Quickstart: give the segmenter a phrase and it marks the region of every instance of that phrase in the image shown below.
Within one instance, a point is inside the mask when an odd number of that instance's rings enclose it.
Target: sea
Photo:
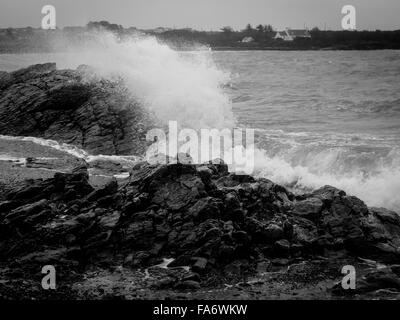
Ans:
[[[55,62],[59,68],[75,68],[81,64],[93,65],[99,75],[106,77],[122,77],[134,96],[162,121],[175,120],[181,123],[182,127],[203,128],[251,128],[255,130],[256,153],[254,176],[267,178],[289,188],[294,192],[306,192],[327,185],[332,185],[360,198],[370,206],[383,207],[400,212],[400,51],[383,50],[379,51],[214,51],[204,47],[188,52],[178,52],[152,38],[142,38],[122,43],[104,36],[98,45],[81,48],[71,48],[68,52],[39,54],[0,54],[0,71],[13,71],[36,63]]]

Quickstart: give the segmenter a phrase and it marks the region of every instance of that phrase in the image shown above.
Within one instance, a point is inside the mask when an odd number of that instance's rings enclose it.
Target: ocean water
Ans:
[[[310,51],[304,52],[264,51],[217,52],[202,49],[195,52],[176,52],[152,39],[142,39],[122,44],[106,37],[99,45],[77,50],[73,48],[68,53],[46,54],[0,55],[0,70],[11,71],[34,63],[57,62],[59,68],[74,68],[81,64],[90,64],[95,66],[100,74],[106,77],[122,76],[134,95],[140,100],[162,121],[177,120],[185,127],[201,128],[206,127],[215,128],[236,127],[256,129],[255,175],[265,177],[299,192],[310,190],[329,184],[339,188],[364,200],[368,205],[386,207],[400,212],[400,51]]]
[[[256,128],[259,149],[264,150],[257,159],[260,174],[280,183],[299,189],[316,188],[326,184],[333,185],[361,198],[369,205],[386,207],[399,211],[400,207],[400,51],[313,51],[309,52],[260,51],[256,52],[216,52],[214,56],[218,65],[232,74],[231,88],[229,94],[233,102],[233,110],[242,126]]]

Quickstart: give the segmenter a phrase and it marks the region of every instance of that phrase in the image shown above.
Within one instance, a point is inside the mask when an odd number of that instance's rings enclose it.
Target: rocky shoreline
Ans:
[[[21,282],[31,283],[40,276],[41,266],[52,264],[58,271],[63,290],[54,294],[60,298],[82,297],[83,292],[90,298],[110,298],[110,293],[99,294],[106,278],[118,275],[119,280],[107,285],[124,287],[119,294],[128,297],[137,291],[138,284],[148,290],[148,297],[153,297],[171,291],[195,294],[207,288],[213,290],[227,287],[222,296],[233,298],[230,294],[238,283],[244,286],[243,292],[265,284],[259,279],[249,284],[249,279],[260,274],[274,277],[287,286],[302,283],[307,287],[314,281],[326,283],[325,298],[337,298],[350,293],[335,284],[342,276],[340,270],[345,264],[360,265],[363,277],[357,277],[357,288],[351,292],[357,297],[379,290],[400,290],[399,246],[400,242],[400,218],[396,213],[383,209],[369,208],[360,200],[332,187],[327,186],[308,194],[297,197],[284,188],[266,179],[256,180],[250,176],[231,174],[224,164],[191,165],[185,164],[152,165],[141,163],[131,170],[130,178],[119,184],[113,179],[103,187],[95,189],[88,183],[89,176],[85,165],[76,168],[70,173],[57,173],[52,179],[28,181],[2,194],[0,205],[0,251],[3,279],[2,298],[13,298],[16,291],[26,298],[35,298],[37,294],[45,294],[43,290],[35,293],[15,284]],[[87,282],[98,283],[89,291]],[[311,288],[302,295],[316,293]],[[167,267],[163,259],[171,258]],[[82,281],[87,284],[81,287],[76,284]],[[126,289],[127,284],[132,284],[133,289]],[[87,272],[92,273],[89,281]]]
[[[0,71],[0,134],[16,136],[30,136],[44,138],[66,143],[79,147],[91,154],[119,155],[142,154],[146,147],[145,134],[154,126],[151,117],[127,91],[125,87],[119,83],[98,79],[89,67],[83,65],[74,70],[58,70],[55,63],[48,63],[35,65],[9,73]]]
[[[149,299],[153,298],[202,299],[400,299],[400,215],[382,208],[368,208],[361,200],[331,186],[326,186],[307,194],[297,195],[269,180],[231,173],[221,160],[199,165],[176,163],[155,166],[140,161],[129,169],[129,177],[117,180],[111,176],[100,186],[90,181],[90,165],[83,159],[73,169],[54,173],[48,178],[19,181],[0,187],[0,299]],[[78,71],[55,70],[55,65],[47,64],[0,76],[0,133],[45,137],[74,144],[94,153],[124,154],[136,147],[144,147],[142,132],[148,124],[136,108],[126,108],[131,116],[121,116],[116,110],[121,101],[114,101],[112,91],[98,91],[99,86],[108,84],[87,83]],[[41,288],[41,268],[46,265],[53,265],[57,272],[57,289],[48,291]],[[341,285],[342,268],[347,265],[355,266],[356,273],[356,289],[344,290]],[[122,117],[127,119],[121,136],[111,129]],[[34,168],[41,165],[31,159],[29,163]],[[129,138],[138,143],[128,146]],[[138,131],[137,120],[143,123]],[[92,108],[98,102],[99,110]]]

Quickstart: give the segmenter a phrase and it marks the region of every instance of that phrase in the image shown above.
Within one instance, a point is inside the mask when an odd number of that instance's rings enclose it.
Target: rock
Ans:
[[[25,263],[38,264],[44,266],[44,265],[60,263],[62,259],[66,259],[67,250],[64,248],[60,248],[58,249],[50,250],[46,250],[42,252],[38,252],[32,253],[22,257],[17,261],[20,263]]]
[[[276,255],[281,256],[285,256],[289,255],[290,249],[290,243],[288,240],[284,239],[278,241],[276,241],[274,245],[274,251]]]
[[[272,260],[271,261],[272,265],[279,266],[286,266],[291,262],[287,259],[283,258],[276,258]]]
[[[173,165],[162,166],[157,170],[148,174],[148,176],[144,178],[144,183],[143,190],[155,189],[151,202],[160,206],[162,206],[172,210],[180,210],[189,205],[190,204],[194,204],[204,190],[204,185],[201,180],[196,174],[195,168],[190,165],[185,166],[181,164],[171,164]],[[147,186],[145,182],[151,179],[151,184]],[[185,176],[185,170],[187,174]]]
[[[114,178],[110,181],[102,188],[95,190],[87,196],[87,201],[96,201],[99,199],[116,193],[118,189],[118,184],[116,179]]]
[[[370,208],[370,212],[375,216],[381,221],[385,223],[387,223],[395,225],[399,225],[400,223],[400,215],[395,212],[388,210],[384,208]]]
[[[272,240],[277,240],[282,238],[284,234],[284,232],[282,228],[276,224],[272,223],[265,228],[264,232],[267,239]]]
[[[2,73],[0,77],[0,134],[23,136],[33,136],[50,139],[75,145],[93,154],[142,154],[146,149],[145,135],[152,127],[152,121],[145,110],[134,100],[130,97],[126,90],[121,89],[121,84],[98,80],[86,81],[84,70],[57,70],[54,63],[36,65],[10,73]]]
[[[226,194],[224,201],[225,207],[227,212],[232,212],[238,209],[240,209],[240,202],[237,196],[234,192],[233,192]]]
[[[245,212],[241,209],[235,209],[231,211],[230,211],[225,215],[225,219],[228,219],[232,221],[238,222],[242,222],[243,221],[245,216]]]
[[[385,268],[381,269],[375,269],[368,272],[362,276],[358,276],[356,279],[355,288],[353,289],[344,290],[342,287],[342,283],[338,282],[332,289],[333,293],[337,295],[348,295],[361,294],[375,291],[384,289],[388,289],[395,290],[400,292],[400,278],[389,268]]]
[[[294,203],[293,214],[299,215],[300,216],[311,220],[316,219],[322,210],[323,206],[323,203],[321,199],[317,198],[309,198],[302,201],[297,201]]]
[[[293,241],[306,246],[307,247],[313,246],[313,244],[317,241],[318,235],[318,229],[316,225],[314,223],[307,219],[302,218],[298,218],[293,226]]]
[[[400,278],[400,265],[394,265],[390,266],[391,271],[395,274]]]
[[[268,260],[265,260],[258,262],[256,268],[257,272],[262,273],[263,273],[267,272],[271,264],[272,263]]]
[[[311,195],[311,197],[319,198],[321,200],[328,203],[332,201],[335,198],[346,196],[346,193],[343,191],[338,189],[331,186],[325,186],[321,188],[314,191]]]
[[[214,173],[215,175],[219,176],[223,176],[228,174],[228,165],[221,159],[218,158],[211,161],[207,164],[207,167],[211,169]]]
[[[178,282],[175,287],[175,288],[179,290],[196,290],[200,289],[201,286],[200,285],[197,281],[191,280],[184,280],[186,281]]]
[[[400,291],[400,278],[389,268],[385,269],[381,269],[370,273],[365,276],[364,277],[367,286],[358,286],[358,291],[367,291],[379,289],[388,288],[392,288]]]
[[[195,273],[190,273],[192,274],[187,275],[182,278],[182,281],[187,281],[189,280],[194,281],[200,283],[201,280],[199,274]]]
[[[220,216],[220,211],[219,207],[221,206],[220,202],[213,198],[209,197],[198,200],[190,209],[188,213],[192,215],[195,220],[200,222],[203,221],[210,219],[217,218]]]
[[[6,88],[12,84],[14,79],[14,77],[9,73],[4,71],[0,71],[0,90],[2,90]]]
[[[147,252],[142,251],[138,251],[134,256],[131,263],[132,267],[139,267],[147,264],[147,262],[149,259],[151,255]]]
[[[20,222],[24,223],[24,220],[28,219],[28,218],[33,216],[38,213],[43,212],[45,212],[43,210],[47,208],[48,202],[47,200],[43,199],[34,203],[25,205],[14,210],[6,216],[5,217],[5,223],[9,225],[16,225]]]
[[[206,258],[199,257],[195,257],[194,259],[193,257],[193,262],[194,262],[192,266],[192,271],[197,273],[201,273],[205,271],[206,267],[207,267],[208,261]]]
[[[0,202],[0,213],[6,212],[14,209],[18,207],[21,203],[17,201],[4,201]]]
[[[119,186],[115,178],[99,189],[90,185],[88,168],[113,174],[127,171],[126,164],[97,160],[88,163],[77,159],[78,166],[69,172],[55,173],[53,178],[30,180],[0,187],[0,264],[6,266],[17,265],[20,270],[5,278],[14,282],[29,278],[26,274],[42,264],[60,264],[66,283],[71,282],[72,275],[83,270],[98,270],[124,264],[133,269],[144,268],[160,263],[164,257],[176,258],[167,268],[152,268],[159,280],[154,283],[154,288],[192,290],[200,289],[200,273],[205,284],[224,282],[226,277],[236,281],[254,270],[261,272],[280,270],[279,281],[292,285],[293,280],[309,281],[312,274],[318,282],[337,276],[338,256],[348,264],[357,257],[374,259],[379,268],[362,270],[357,280],[357,295],[384,290],[400,291],[400,218],[397,213],[381,208],[368,208],[361,200],[331,186],[325,186],[310,193],[296,195],[267,179],[256,179],[252,176],[229,173],[227,165],[220,159],[200,165],[194,165],[186,155],[179,155],[178,164],[168,157],[169,163],[160,165],[140,162],[131,167],[129,179]],[[0,134],[43,137],[72,144],[94,154],[142,154],[146,148],[145,133],[154,126],[150,115],[125,91],[124,84],[96,79],[89,68],[81,67],[76,70],[57,70],[55,64],[44,64],[29,67],[12,73],[0,72]],[[54,169],[56,164],[32,158],[27,160],[27,167]],[[191,267],[195,273],[189,274],[181,273],[181,267]],[[299,272],[289,273],[294,264]]]
[[[216,283],[225,279],[236,280],[254,271],[280,271],[284,282],[292,265],[307,265],[307,272],[331,279],[330,269],[337,273],[336,257],[339,252],[350,262],[356,257],[371,258],[380,263],[396,263],[387,272],[364,279],[368,288],[388,289],[390,285],[396,288],[399,271],[397,266],[400,256],[400,221],[395,213],[383,209],[369,208],[360,200],[331,187],[326,187],[309,194],[295,196],[281,187],[265,179],[259,180],[227,174],[209,164],[198,166],[191,164],[154,165],[139,163],[132,170],[130,181],[119,187],[115,179],[103,187],[95,189],[89,184],[87,165],[84,163],[69,173],[56,173],[52,179],[27,181],[7,189],[0,204],[0,262],[7,265],[19,260],[23,269],[30,268],[27,260],[41,261],[34,254],[41,253],[47,257],[60,255],[62,262],[66,261],[66,273],[76,270],[76,264],[85,269],[107,268],[123,264],[133,269],[145,268],[160,263],[163,257],[176,259],[166,268],[152,268],[152,272],[171,275],[181,267],[191,267],[193,272],[200,274],[204,283]],[[199,277],[186,277],[179,273],[180,288],[198,288]],[[154,285],[160,288],[171,288],[176,284],[168,280]],[[326,265],[314,270],[314,261],[321,261]],[[286,267],[294,259],[296,263]],[[57,254],[49,254],[55,249]]]
[[[247,232],[243,231],[237,231],[232,233],[232,238],[238,243],[247,244],[250,240],[248,235]]]
[[[102,216],[99,220],[98,224],[101,228],[108,229],[114,229],[118,222],[120,218],[120,212],[116,211],[113,212],[113,213],[106,215]]]
[[[235,255],[235,247],[230,245],[221,245],[221,246],[219,249],[219,259],[223,261],[231,261],[234,259]]]
[[[196,168],[196,169],[200,176],[203,180],[211,181],[212,176],[214,173],[214,171],[207,166],[203,165]]]
[[[161,279],[151,286],[157,289],[165,289],[173,287],[176,283],[176,281],[174,278],[170,277],[166,277]]]
[[[236,278],[240,276],[249,268],[249,264],[248,261],[244,260],[236,260],[231,263],[225,266],[224,271],[224,275],[231,278]]]

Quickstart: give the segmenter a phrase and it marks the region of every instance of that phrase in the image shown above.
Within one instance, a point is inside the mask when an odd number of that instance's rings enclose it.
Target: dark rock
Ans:
[[[274,253],[280,256],[285,256],[289,255],[290,251],[290,244],[288,240],[284,239],[277,241],[274,245]]]
[[[120,212],[116,211],[113,212],[113,213],[105,215],[100,218],[98,223],[99,227],[106,229],[114,229],[118,222],[119,222],[120,216]]]
[[[250,240],[248,234],[244,231],[237,231],[232,233],[232,237],[237,243],[241,243],[245,244],[249,242]]]
[[[145,135],[152,126],[152,122],[146,112],[136,101],[132,99],[127,91],[121,88],[121,84],[107,81],[86,81],[84,70],[57,70],[54,63],[36,65],[16,71],[10,74],[2,72],[0,76],[0,134],[27,136],[35,136],[72,144],[82,148],[93,154],[139,154],[144,153],[146,146]]]
[[[166,277],[161,279],[152,285],[154,288],[159,289],[165,289],[173,287],[176,283],[176,281],[174,278],[170,277]]]
[[[221,159],[215,159],[211,161],[210,161],[208,165],[207,166],[213,171],[215,175],[219,176],[223,176],[228,174],[228,165]]]
[[[393,290],[400,291],[400,278],[389,268],[385,268],[381,269],[375,269],[368,272],[362,276],[356,277],[355,289],[344,290],[342,287],[342,283],[338,282],[332,289],[333,293],[337,295],[350,295],[366,293],[384,289],[389,289]]]
[[[236,260],[231,263],[225,266],[224,271],[225,276],[229,277],[234,278],[240,277],[249,267],[249,262],[246,260]]]
[[[245,216],[245,212],[241,209],[234,209],[234,210],[230,212],[226,215],[227,219],[237,222],[241,222],[243,221]]]
[[[133,267],[139,267],[147,264],[148,261],[151,255],[147,252],[143,251],[138,251],[140,252],[135,253],[131,264]]]
[[[0,213],[6,212],[14,209],[21,205],[22,204],[18,201],[2,201],[4,202],[0,202]]]
[[[284,188],[264,179],[256,180],[249,177],[226,174],[224,168],[215,168],[213,164],[198,166],[187,164],[150,165],[141,162],[132,171],[130,182],[118,187],[116,181],[112,181],[104,187],[94,190],[88,181],[87,165],[83,165],[68,173],[57,173],[53,178],[45,180],[30,180],[10,188],[4,193],[0,207],[0,262],[6,265],[20,260],[23,268],[28,268],[29,260],[42,262],[60,259],[72,270],[77,262],[81,268],[111,267],[118,264],[133,268],[144,268],[158,264],[163,257],[176,258],[167,269],[153,268],[161,272],[178,272],[175,267],[190,266],[192,271],[202,275],[202,284],[226,278],[236,280],[255,270],[282,271],[282,275],[287,275],[286,266],[292,261],[298,263],[320,260],[324,262],[322,277],[333,277],[327,271],[333,269],[337,277],[336,254],[340,253],[349,260],[359,257],[373,259],[378,262],[395,264],[385,272],[375,273],[364,279],[365,293],[372,288],[384,289],[393,288],[397,290],[400,258],[400,221],[396,213],[383,209],[369,208],[360,200],[332,187],[324,187],[310,194],[294,196]],[[198,288],[199,278],[181,278],[181,288]],[[154,285],[161,288],[175,286],[170,280]],[[319,273],[311,268],[310,273]]]
[[[221,245],[221,247],[219,249],[219,258],[223,261],[230,261],[234,260],[235,256],[235,248],[234,246],[226,245]]]
[[[398,276],[400,279],[400,265],[394,265],[390,266],[392,272]]]
[[[258,262],[256,268],[257,272],[261,273],[266,272],[267,272],[271,264],[272,263],[268,260],[265,260]]]
[[[18,225],[19,222],[23,222],[30,217],[34,216],[36,214],[41,212],[48,207],[48,201],[44,199],[37,202],[20,207],[14,210],[5,217],[5,223],[9,225]]]
[[[338,189],[331,186],[326,186],[314,191],[310,196],[318,198],[325,202],[330,202],[335,198],[346,196],[346,193],[343,191]]]
[[[276,224],[272,223],[265,228],[264,232],[267,239],[272,240],[277,240],[282,238],[284,234],[284,232],[282,228]]]
[[[188,213],[192,215],[194,219],[200,222],[203,221],[210,219],[217,218],[220,216],[220,202],[213,198],[209,197],[198,200],[190,209]]]
[[[192,271],[197,273],[201,273],[205,271],[206,267],[207,267],[208,261],[206,258],[199,257],[195,257],[194,259],[193,257],[193,262],[194,262],[192,266]]]
[[[283,258],[276,258],[272,260],[271,259],[271,263],[276,266],[286,266],[291,262],[287,259]]]
[[[385,223],[388,223],[394,225],[399,225],[400,223],[400,215],[395,212],[382,208],[370,208],[370,212],[375,216],[381,221]]]
[[[201,286],[200,285],[197,281],[191,280],[186,280],[184,281],[178,282],[175,287],[176,289],[181,290],[196,290],[200,289]]]
[[[87,196],[87,201],[96,201],[101,198],[114,194],[118,191],[118,184],[116,179],[114,178],[109,182],[102,188],[95,190]]]
[[[199,282],[200,284],[201,278],[200,280],[200,275],[196,273],[192,273],[188,275],[187,275],[182,278],[182,281],[186,281],[190,280],[192,281]]]
[[[66,258],[67,250],[68,249],[62,248],[58,248],[60,249],[44,250],[46,251],[32,253],[22,257],[17,261],[20,263],[25,263],[38,264],[43,266],[45,265],[59,263],[61,260]]]
[[[294,214],[310,219],[316,219],[322,210],[323,206],[323,203],[321,199],[317,198],[309,198],[301,201],[297,201],[294,203],[293,214]]]

